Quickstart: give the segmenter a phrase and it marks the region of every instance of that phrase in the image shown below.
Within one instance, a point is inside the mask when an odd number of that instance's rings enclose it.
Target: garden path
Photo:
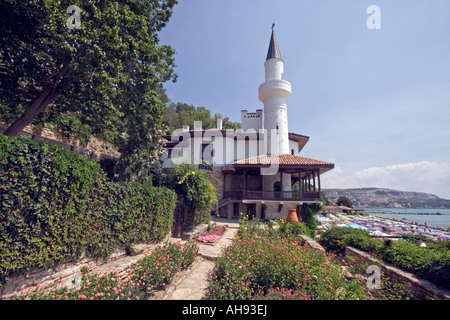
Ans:
[[[239,224],[237,220],[230,220],[215,218],[212,221],[218,225],[226,224],[229,227],[224,234],[214,245],[206,244],[199,244],[199,252],[195,262],[186,270],[180,273],[175,277],[170,285],[164,290],[158,291],[149,300],[200,300],[204,297],[209,284],[209,277],[213,270],[215,265],[214,259],[220,256],[224,247],[229,246],[232,242],[234,237],[237,233],[239,228]],[[179,241],[179,239],[171,238],[175,241]]]

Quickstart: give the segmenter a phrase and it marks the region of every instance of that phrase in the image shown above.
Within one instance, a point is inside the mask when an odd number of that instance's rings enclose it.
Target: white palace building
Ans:
[[[219,201],[219,212],[221,217],[232,218],[238,217],[241,212],[257,218],[285,218],[289,209],[296,209],[298,214],[303,203],[320,203],[320,175],[334,168],[334,163],[302,157],[298,155],[309,140],[307,136],[289,132],[288,127],[287,102],[291,97],[291,84],[283,78],[284,65],[273,29],[265,64],[265,81],[259,87],[259,99],[265,106],[255,112],[241,111],[241,130],[222,130],[222,118],[217,118],[217,129],[202,130],[201,123],[196,122],[192,131],[187,125],[168,136],[165,135],[167,154],[161,158],[166,169],[180,163],[192,163],[211,170]]]

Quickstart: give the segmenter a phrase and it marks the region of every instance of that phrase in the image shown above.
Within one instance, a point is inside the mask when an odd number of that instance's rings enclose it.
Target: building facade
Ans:
[[[302,203],[321,203],[320,175],[334,168],[334,163],[302,157],[298,155],[309,140],[307,136],[289,132],[288,126],[287,103],[291,97],[291,84],[283,78],[284,65],[273,28],[265,64],[265,81],[259,86],[258,97],[265,107],[254,112],[241,111],[241,130],[223,130],[221,118],[217,118],[217,128],[203,131],[200,123],[196,122],[193,129],[186,126],[169,136],[165,135],[167,154],[161,158],[164,167],[168,168],[180,163],[190,163],[212,171],[212,182],[216,185],[220,216],[230,218],[239,217],[240,212],[256,218],[285,218],[289,209],[296,209],[299,214]]]

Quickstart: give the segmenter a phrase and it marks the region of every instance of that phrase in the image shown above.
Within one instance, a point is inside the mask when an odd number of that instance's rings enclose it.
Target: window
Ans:
[[[273,191],[278,192],[282,191],[281,190],[281,183],[280,181],[276,181],[273,186]]]

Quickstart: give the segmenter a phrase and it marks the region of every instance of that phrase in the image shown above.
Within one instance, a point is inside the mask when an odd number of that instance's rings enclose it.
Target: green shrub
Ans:
[[[343,243],[344,237],[355,229],[346,228],[334,226],[324,232],[320,237],[319,242],[327,251],[331,251],[341,255],[345,255],[345,246]]]
[[[186,208],[185,224],[184,227],[186,231],[202,223],[208,223],[211,219],[211,215],[212,205],[217,202],[216,190],[214,186],[208,179],[208,171],[200,169],[188,164],[181,164],[174,168],[171,174],[171,185],[178,195],[182,195]]]
[[[89,256],[106,256],[118,248],[131,247],[134,243],[159,241],[170,232],[176,198],[176,193],[166,188],[156,188],[136,183],[129,184],[108,182],[98,163],[90,161],[79,155],[53,145],[39,143],[32,141],[30,137],[10,138],[0,134],[0,285],[6,282],[10,275],[33,268],[47,268],[59,262],[77,260],[84,251]]]
[[[418,276],[431,281],[446,288],[450,288],[450,251],[446,250],[438,250],[426,247],[421,247],[412,242],[406,241],[395,241],[385,248],[383,254],[383,259],[389,261],[394,265],[407,271],[417,274]]]
[[[293,222],[291,222],[287,223],[282,220],[277,220],[279,227],[280,234],[281,233],[287,235],[298,235],[303,234],[309,237],[311,237],[311,231],[305,224],[298,222],[291,223]]]
[[[380,254],[384,247],[384,241],[371,238],[368,232],[364,230],[357,230],[357,232],[352,232],[344,236],[342,243],[343,246],[350,246],[364,251],[373,253],[377,255]]]
[[[308,204],[304,203],[301,208],[300,215],[304,224],[307,226],[310,231],[309,233],[312,238],[314,238],[318,224],[318,222],[315,216],[321,209],[322,207],[321,205],[316,203],[312,204]]]
[[[332,227],[322,234],[320,238],[319,243],[327,249],[327,250],[332,251],[338,254],[345,255],[345,246],[351,246],[364,251],[371,252],[377,255],[380,255],[384,247],[384,242],[381,240],[372,239],[370,236],[368,231],[360,229],[341,227]]]

